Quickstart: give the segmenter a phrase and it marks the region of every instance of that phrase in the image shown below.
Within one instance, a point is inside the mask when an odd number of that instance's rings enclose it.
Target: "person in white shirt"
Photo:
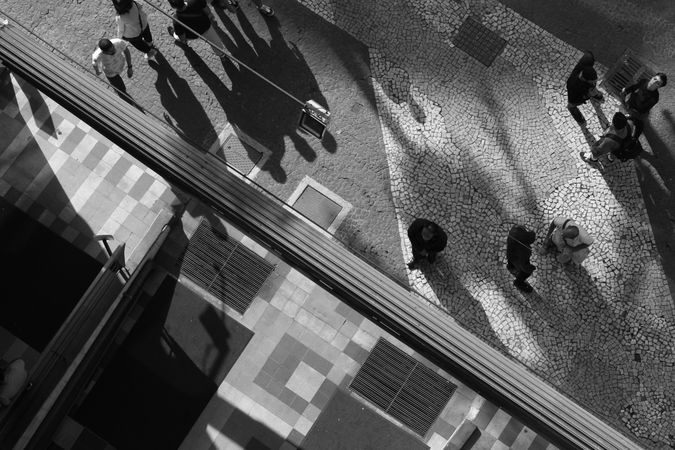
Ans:
[[[158,51],[154,46],[147,16],[141,5],[134,0],[112,0],[115,9],[117,13],[116,18],[118,37],[127,41],[133,46],[144,54],[146,60],[153,59]]]
[[[111,85],[116,89],[119,96],[125,100],[133,104],[133,102],[127,93],[125,85],[121,75],[125,68],[129,79],[133,76],[133,72],[130,53],[128,49],[128,43],[118,38],[108,39],[104,38],[99,40],[98,47],[92,55],[92,65],[96,74],[100,76],[101,70],[105,74]]]
[[[589,247],[595,240],[580,226],[570,218],[559,216],[554,219],[551,223],[548,230],[543,249],[545,251],[555,250],[557,253],[557,260],[566,265],[573,261],[576,264],[581,264],[585,258],[589,255],[590,251]]]

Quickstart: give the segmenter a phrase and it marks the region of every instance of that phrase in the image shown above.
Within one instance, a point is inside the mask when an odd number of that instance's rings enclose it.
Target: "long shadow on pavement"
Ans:
[[[207,114],[185,79],[181,78],[174,70],[161,53],[158,53],[156,57],[157,62],[150,61],[149,66],[157,71],[155,86],[160,96],[160,102],[168,113],[164,118],[173,127],[180,133],[184,135],[198,147],[207,150],[204,146],[215,140],[217,134]]]

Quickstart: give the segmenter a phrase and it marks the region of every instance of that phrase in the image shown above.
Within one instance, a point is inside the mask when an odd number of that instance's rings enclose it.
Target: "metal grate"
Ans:
[[[442,411],[456,388],[456,386],[421,363],[405,353],[386,340],[381,337],[352,382],[350,388],[378,406],[418,434],[423,437]]]
[[[210,293],[238,312],[243,314],[253,301],[258,291],[275,267],[253,252],[238,242],[228,239],[226,235],[217,231],[206,221],[202,221],[190,241],[184,258],[182,270],[186,276]]]
[[[459,29],[453,40],[454,45],[487,67],[491,66],[495,59],[502,51],[506,45],[507,41],[491,30],[471,18],[467,18]]]
[[[244,175],[248,175],[258,163],[262,157],[262,153],[241,140],[236,134],[232,133],[227,138],[217,152],[217,155],[223,158],[228,164],[239,172]]]
[[[642,78],[651,78],[655,73],[655,71],[639,60],[631,49],[627,49],[616,64],[608,71],[601,85],[610,94],[618,97],[620,92],[623,88],[632,84]]]

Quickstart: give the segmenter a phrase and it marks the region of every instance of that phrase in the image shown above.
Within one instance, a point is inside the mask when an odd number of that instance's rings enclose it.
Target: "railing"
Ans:
[[[146,279],[153,269],[153,261],[171,230],[171,225],[166,225],[129,279],[126,284],[119,283],[119,288],[113,289],[97,278],[78,306],[78,312],[72,314],[42,356],[31,380],[32,387],[26,394],[21,411],[16,413],[13,422],[2,428],[0,448],[31,449],[47,448],[56,430],[73,405],[85,384],[92,378],[121,326],[131,310]],[[115,249],[107,265],[106,278],[125,279],[119,272],[123,272],[123,245]],[[66,342],[70,343],[65,350],[61,350]]]
[[[81,355],[82,350],[86,341],[98,324],[99,320],[119,293],[123,285],[117,273],[124,264],[124,246],[122,245],[113,253],[56,334],[41,354],[23,392],[13,403],[0,424],[0,448],[10,448],[25,428],[30,429],[50,408],[54,397],[60,394],[64,380]]]
[[[10,26],[0,31],[0,56],[9,66],[133,156],[182,189],[194,195],[262,244],[281,254],[284,259],[347,302],[401,337],[404,341],[487,397],[526,420],[528,425],[545,434],[562,448],[615,449],[636,449],[636,444],[535,376],[523,366],[503,355],[460,326],[450,317],[418,298],[409,290],[309,224],[271,196],[226,170],[224,163],[208,154],[204,154],[138,110],[130,107],[111,93],[100,91],[97,81],[67,65],[15,27]]]

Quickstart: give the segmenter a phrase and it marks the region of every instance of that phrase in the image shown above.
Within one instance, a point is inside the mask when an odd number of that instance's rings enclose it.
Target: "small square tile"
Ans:
[[[524,427],[522,423],[513,417],[511,418],[500,435],[498,440],[509,446],[511,446]]]
[[[326,377],[305,363],[301,362],[291,377],[286,384],[286,386],[299,396],[308,401],[310,401],[321,386]]]
[[[302,360],[311,367],[323,375],[326,376],[334,365],[331,362],[322,357],[311,349],[309,349]]]
[[[307,407],[309,403],[308,401],[296,395],[296,396],[292,401],[290,405],[292,409],[300,414],[304,412]]]

